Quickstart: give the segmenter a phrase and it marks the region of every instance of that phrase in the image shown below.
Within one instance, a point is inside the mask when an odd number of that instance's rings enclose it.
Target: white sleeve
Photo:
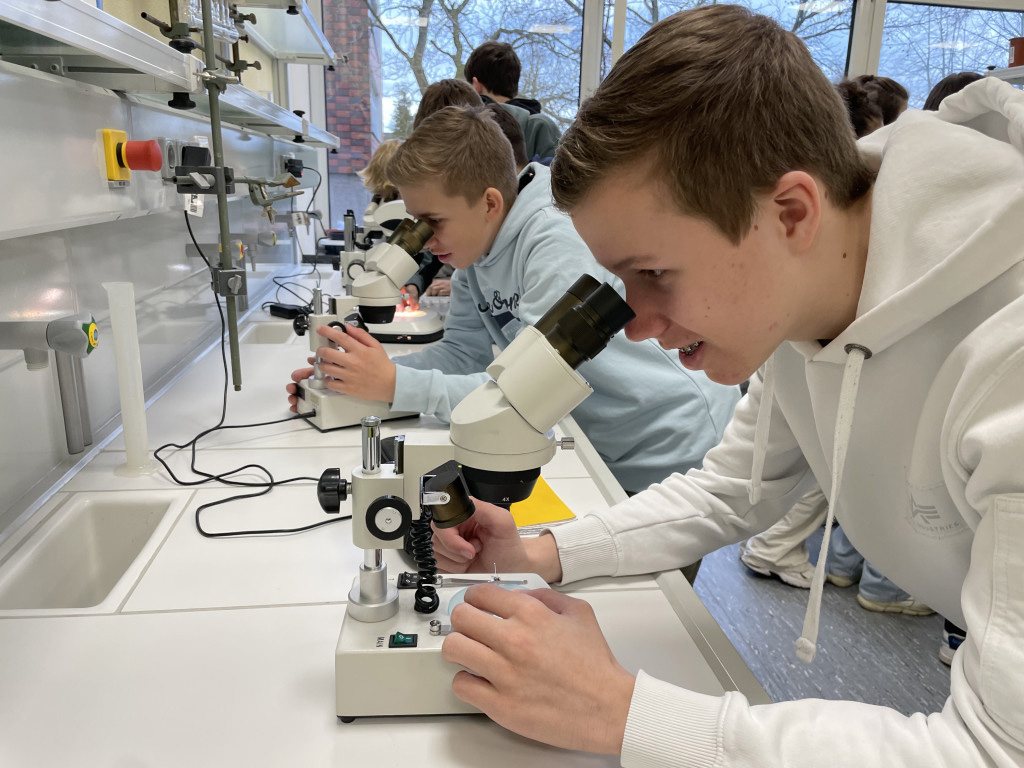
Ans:
[[[752,379],[747,395],[741,399],[720,444],[706,454],[702,469],[692,469],[684,475],[677,473],[607,510],[595,512],[571,524],[549,529],[556,540],[565,583],[594,576],[616,576],[663,571],[688,565],[712,551],[767,529],[784,515],[815,482],[802,453],[777,405],[773,403],[760,503],[749,503],[750,478],[754,451],[754,431],[761,400],[762,382],[760,372]]]

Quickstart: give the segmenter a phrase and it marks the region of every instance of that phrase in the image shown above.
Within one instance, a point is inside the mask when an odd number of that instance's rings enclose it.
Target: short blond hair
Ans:
[[[388,164],[402,141],[395,139],[390,139],[382,142],[374,152],[368,165],[357,173],[364,185],[375,195],[380,195],[383,200],[387,201],[397,199],[398,191],[394,184],[390,182],[386,172]]]
[[[800,39],[771,20],[739,6],[709,5],[677,13],[656,24],[619,60],[563,136],[552,163],[552,188],[556,205],[566,211],[578,205],[598,182],[628,165],[639,164],[649,170],[651,179],[662,184],[682,213],[709,221],[736,244],[752,227],[757,195],[769,192],[784,173],[802,169],[818,178],[832,204],[845,210],[869,190],[874,177],[858,154],[843,103]]]
[[[506,208],[510,208],[516,197],[518,181],[511,145],[486,109],[450,106],[437,111],[424,120],[395,153],[387,168],[387,175],[397,187],[438,179],[448,196],[462,195],[470,204],[477,201],[489,187],[501,192]]]

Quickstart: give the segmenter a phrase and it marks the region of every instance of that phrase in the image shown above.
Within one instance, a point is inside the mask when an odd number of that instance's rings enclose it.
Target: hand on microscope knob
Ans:
[[[553,537],[545,535],[534,538],[521,538],[511,513],[506,509],[474,499],[475,512],[467,521],[455,527],[444,529],[434,528],[433,547],[439,570],[449,573],[486,572],[515,573],[537,573],[550,584],[561,580],[561,567]]]
[[[357,327],[351,326],[336,328],[322,326],[316,330],[321,336],[338,345],[338,350],[328,346],[318,347],[317,352],[321,371],[333,380],[326,382],[327,389],[368,400],[390,402],[394,400],[396,375],[395,366],[390,360],[382,345],[367,332]]]
[[[456,697],[476,707],[500,725],[526,737],[563,748],[619,755],[636,679],[615,660],[589,603],[551,590],[507,590],[488,583],[468,588],[463,602],[451,612],[452,632],[443,640],[442,657],[471,671],[458,671],[451,687]]]

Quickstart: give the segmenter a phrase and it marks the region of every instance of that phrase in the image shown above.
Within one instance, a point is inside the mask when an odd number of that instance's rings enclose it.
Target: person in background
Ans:
[[[556,124],[541,112],[540,102],[532,99],[517,99],[521,69],[520,60],[511,45],[495,41],[488,41],[475,48],[467,60],[464,69],[465,78],[485,102],[496,102],[516,118],[522,128],[526,144],[528,159],[546,162],[553,156],[560,134]]]
[[[388,167],[388,177],[398,186],[409,213],[434,228],[425,248],[457,268],[452,279],[452,300],[442,340],[415,353],[390,360],[381,345],[360,329],[319,328],[319,334],[339,344],[340,350],[322,346],[317,352],[329,389],[369,400],[389,402],[398,410],[431,414],[446,422],[460,400],[490,378],[485,369],[493,360],[493,346],[503,349],[526,327],[535,323],[584,272],[621,290],[621,282],[597,264],[565,215],[552,208],[549,168],[534,161],[517,175],[510,145],[488,110],[447,107],[425,119],[396,153]],[[625,491],[636,492],[672,473],[699,466],[707,449],[717,442],[740,396],[737,387],[711,383],[703,373],[686,371],[677,358],[650,340],[631,344],[621,332],[613,337],[602,353],[578,368],[595,391],[571,413]],[[313,369],[303,367],[292,374],[293,382],[308,379]],[[291,408],[296,406],[295,384],[288,384]]]
[[[980,80],[983,76],[977,72],[965,71],[947,75],[934,85],[925,100],[922,109],[930,111],[937,111],[941,103],[947,96],[958,92],[971,83]]]
[[[938,112],[910,111],[893,124],[856,142],[840,99],[799,36],[741,6],[712,4],[674,14],[657,23],[618,60],[562,138],[552,168],[552,192],[600,263],[622,278],[637,316],[625,329],[631,340],[656,338],[688,367],[725,384],[751,380],[721,443],[706,455],[702,468],[671,477],[627,500],[532,537],[520,537],[509,512],[481,501],[469,521],[433,534],[438,565],[446,572],[533,572],[555,586],[593,577],[660,572],[767,529],[817,481],[860,550],[905,588],[969,630],[952,663],[949,697],[941,711],[906,715],[881,705],[816,698],[752,706],[739,692],[705,695],[620,666],[606,641],[590,604],[555,590],[509,591],[491,583],[472,586],[452,613],[442,657],[458,666],[452,693],[518,734],[564,748],[619,755],[624,768],[785,766],[789,768],[1021,768],[1024,758],[1024,418],[1024,93],[995,78],[984,78],[949,98]],[[806,663],[815,659],[826,555],[821,552],[797,654]]]
[[[862,75],[854,78],[853,82],[863,87],[868,94],[870,101],[882,112],[882,125],[887,125],[893,122],[908,108],[909,94],[905,87],[891,78],[874,75]]]
[[[805,540],[823,524],[827,514],[827,499],[818,486],[802,498],[784,518],[767,530],[741,543],[739,549],[739,558],[746,567],[760,575],[773,576],[792,586],[807,589],[811,588],[814,572]],[[934,611],[899,587],[861,556],[840,526],[831,531],[826,579],[835,586],[843,588],[858,584],[857,602],[864,609],[876,612],[921,616],[931,615]],[[845,79],[835,87],[846,107],[850,123],[858,140],[885,125],[884,113],[876,94],[883,94],[881,101],[907,93],[902,86],[888,78],[870,78],[866,82],[874,88],[872,92],[865,85],[865,78]],[[899,100],[890,99],[890,116],[898,117],[903,110],[895,111],[901,102],[906,107],[907,99]]]
[[[387,202],[397,199],[399,190],[386,179],[386,166],[402,141],[395,139],[380,142],[366,167],[356,173],[374,197],[376,202]]]
[[[437,111],[448,106],[455,106],[476,107],[483,106],[484,102],[475,89],[467,82],[457,79],[443,79],[429,85],[425,90],[422,96],[413,120],[413,131],[425,119]]]

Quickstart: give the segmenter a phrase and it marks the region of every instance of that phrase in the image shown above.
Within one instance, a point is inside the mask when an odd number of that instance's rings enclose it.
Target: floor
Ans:
[[[817,655],[811,666],[796,659],[794,643],[800,634],[810,591],[790,587],[773,578],[760,577],[744,567],[738,559],[738,544],[705,556],[694,589],[774,702],[802,698],[846,699],[888,706],[905,714],[938,711],[949,694],[949,670],[937,657],[943,622],[940,616],[918,617],[873,613],[862,609],[856,601],[856,587],[841,589],[827,583],[824,589]],[[821,532],[809,541],[810,552],[817,554]]]

